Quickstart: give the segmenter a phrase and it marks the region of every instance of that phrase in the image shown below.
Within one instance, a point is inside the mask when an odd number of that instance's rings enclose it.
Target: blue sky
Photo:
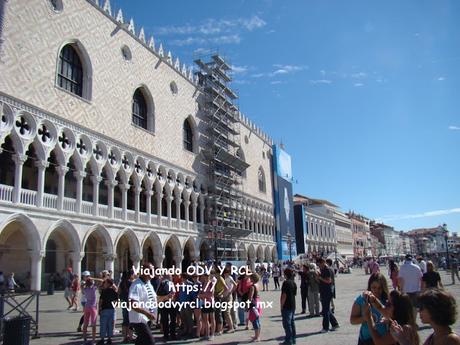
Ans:
[[[133,16],[138,32],[142,25],[148,37],[154,35],[157,46],[160,42],[184,63],[191,64],[195,55],[206,49],[216,49],[230,61],[235,70],[233,85],[240,95],[240,110],[255,122],[277,142],[282,141],[293,158],[294,191],[314,197],[328,199],[346,211],[352,209],[370,218],[382,220],[400,230],[435,226],[445,222],[452,231],[460,231],[460,1],[327,1],[275,0],[190,1],[112,0],[112,10],[122,9],[126,20]]]

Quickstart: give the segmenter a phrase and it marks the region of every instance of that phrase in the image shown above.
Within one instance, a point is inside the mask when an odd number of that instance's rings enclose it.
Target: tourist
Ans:
[[[370,274],[380,273],[380,267],[378,263],[375,259],[376,258],[371,258],[368,265],[369,270]]]
[[[394,260],[389,260],[389,266],[388,275],[392,283],[393,289],[397,289],[398,287],[398,280],[399,268],[397,264],[396,264]]]
[[[64,297],[68,303],[68,308],[66,309],[71,309],[72,307],[72,284],[74,277],[71,266],[70,268],[69,266],[64,272],[62,279],[63,280],[64,290]]]
[[[135,342],[136,345],[152,345],[155,343],[154,338],[147,324],[148,322],[156,319],[157,315],[157,310],[152,305],[157,303],[157,296],[150,282],[150,272],[153,271],[153,265],[148,264],[143,267],[139,276],[131,285],[129,291],[129,299],[130,303],[135,303],[129,312],[129,320],[137,335]]]
[[[201,311],[202,317],[202,323],[204,338],[204,340],[213,340],[215,331],[215,319],[213,306],[214,302],[214,294],[213,287],[215,283],[206,271],[201,277],[202,288],[198,296],[202,302],[203,307]]]
[[[177,297],[177,301],[182,304],[182,308],[179,308],[181,324],[181,337],[187,338],[193,335],[193,312],[189,302],[192,302],[190,290],[193,286],[193,283],[190,279],[186,273],[182,273],[181,278],[181,284],[177,285],[178,294]]]
[[[424,260],[422,256],[419,256],[417,257],[418,265],[420,268],[423,274],[425,274],[427,271],[427,264],[425,260]]]
[[[227,303],[227,307],[223,309],[223,314],[225,322],[227,326],[227,332],[232,333],[235,331],[234,322],[231,316],[231,311],[235,309],[231,306],[233,303],[233,292],[237,289],[237,285],[230,273],[231,273],[231,269],[228,267],[226,267],[223,272],[223,275],[227,289],[224,293],[222,300],[223,302]]]
[[[176,321],[177,313],[176,308],[170,306],[166,306],[159,309],[160,317],[160,321],[165,341],[170,340],[176,340]],[[157,295],[162,298],[167,299],[173,300],[176,291],[170,275],[164,275],[162,280],[157,291]],[[168,295],[171,298],[167,298]]]
[[[110,278],[106,278],[102,284],[102,289],[100,298],[99,303],[100,327],[100,335],[101,339],[98,343],[98,345],[103,345],[104,343],[105,337],[107,337],[107,344],[112,344],[113,329],[114,321],[114,307],[113,303],[118,300],[118,294],[114,288],[114,281]]]
[[[80,282],[80,277],[76,275],[75,275],[73,280],[72,282],[71,289],[72,293],[71,306],[75,306],[75,307],[74,311],[78,311],[78,305],[80,290],[81,285]]]
[[[85,282],[84,287],[82,290],[85,300],[84,312],[83,333],[83,337],[85,344],[87,341],[87,331],[88,325],[91,325],[92,331],[92,340],[94,344],[96,336],[97,308],[97,300],[96,296],[97,288],[95,281],[102,281],[102,279],[92,278],[88,275],[89,276],[85,276]]]
[[[419,314],[421,321],[425,324],[429,324],[433,329],[433,333],[425,340],[424,345],[460,345],[460,336],[455,333],[450,326],[456,322],[457,308],[456,301],[452,294],[446,291],[437,289],[428,289],[420,294],[418,301],[419,303]],[[393,337],[398,341],[400,345],[414,345],[409,336],[400,325],[393,324],[391,328]]]
[[[390,322],[392,327],[396,327],[398,325],[405,330],[411,345],[420,345],[420,340],[417,331],[414,315],[412,311],[413,308],[409,296],[405,294],[401,294],[398,290],[394,290],[390,293],[388,301],[385,308],[389,316],[390,317],[382,320],[374,319],[371,305],[376,302],[380,305],[380,302],[374,298],[370,297],[364,307],[364,319],[366,320],[372,339],[374,345],[398,345],[398,340],[393,337],[389,330]],[[379,324],[383,324],[385,328],[385,332],[383,334],[379,329]]]
[[[295,314],[295,310],[296,302],[295,297],[297,293],[297,286],[294,280],[294,272],[289,268],[284,269],[284,275],[286,279],[283,283],[281,290],[280,305],[282,317],[283,326],[285,333],[285,339],[282,345],[289,345],[296,344],[296,339]]]
[[[302,309],[301,314],[305,314],[306,313],[306,309],[308,297],[308,278],[309,268],[306,264],[302,266],[302,271],[299,271],[301,284],[300,283],[301,297],[301,303]]]
[[[375,302],[371,304],[371,313],[376,320],[380,320],[389,296],[387,281],[384,275],[379,273],[377,274],[371,275],[368,281],[367,290],[362,294],[357,297],[352,307],[350,318],[350,323],[353,325],[360,325],[358,344],[360,345],[371,344],[372,338],[364,313],[364,310],[368,301],[371,292],[375,300],[381,303]],[[377,331],[380,334],[384,334],[387,328],[382,325],[378,324]]]
[[[310,263],[308,267],[309,267],[308,274],[307,272],[308,280],[307,278],[308,284],[308,301],[309,317],[321,316],[320,315],[319,290],[319,283],[318,278],[316,273],[318,269],[314,263]]]
[[[11,272],[7,279],[7,290],[12,293],[16,292],[15,291],[15,288],[20,286],[16,283],[16,282],[14,278],[14,272]]]
[[[333,297],[332,282],[332,272],[327,265],[324,258],[320,258],[316,261],[321,271],[317,273],[319,285],[320,298],[321,302],[323,318],[322,327],[321,333],[325,333],[329,331],[329,323],[332,327],[331,330],[334,331],[339,328],[339,324],[330,309],[331,301]]]
[[[435,269],[434,265],[432,261],[428,261],[426,264],[427,270],[427,272],[423,274],[422,281],[422,290],[425,290],[431,288],[443,288],[440,275]]]
[[[120,283],[118,289],[118,294],[121,302],[129,303],[129,290],[133,280],[134,280],[134,273],[131,269],[130,271],[124,271],[122,274]],[[122,311],[122,329],[123,343],[128,343],[133,340],[133,336],[131,328],[129,326],[129,313],[127,308],[123,306]]]
[[[424,343],[424,345],[460,345],[460,337],[449,327],[454,324],[456,320],[457,310],[456,300],[450,293],[442,290],[432,289],[422,293],[419,298],[420,320],[425,324],[429,324],[433,328],[433,332]]]
[[[269,289],[268,284],[269,286],[269,280],[270,274],[267,269],[264,268],[262,271],[262,275],[263,291],[268,291]]]
[[[191,293],[190,291],[190,300],[197,304],[193,305],[195,307],[193,311],[196,328],[195,335],[196,338],[200,338],[201,334],[202,326],[202,319],[201,308],[203,307],[202,302],[202,301],[198,299],[198,297],[199,293],[202,288],[202,284],[199,280],[199,275],[195,272],[192,276],[192,283],[194,288],[193,289]]]
[[[417,297],[421,289],[421,281],[423,274],[419,266],[412,262],[412,255],[407,254],[403,265],[401,265],[398,276],[398,280],[399,286],[402,292],[409,295],[411,299],[412,304],[414,308],[414,313],[416,312],[415,308],[417,307]]]
[[[249,290],[248,295],[248,301],[250,301],[248,313],[248,318],[252,323],[255,334],[252,339],[255,343],[260,341],[260,334],[261,330],[260,317],[261,313],[259,293],[257,285],[260,279],[260,277],[257,273],[253,273],[250,277],[252,284]]]
[[[335,271],[332,267],[333,267],[333,264],[332,259],[328,259],[330,258],[326,259],[326,263],[331,272],[331,278],[332,282],[331,286],[332,290],[331,309],[331,312],[334,313],[335,307],[334,300],[336,297],[336,293],[335,276],[336,272]]]
[[[252,285],[252,283],[250,279],[251,272],[249,270],[246,275],[241,275],[238,283],[237,290],[239,298],[239,302],[240,302],[244,303],[248,301],[248,296],[249,290]],[[243,320],[243,324],[241,324],[246,326],[245,329],[248,329],[248,323],[249,321],[246,314],[246,310],[242,308],[240,309],[243,309],[242,314],[243,318],[240,317],[240,323],[242,319]]]
[[[224,294],[228,289],[225,282],[224,278],[220,274],[219,267],[216,266],[211,272],[216,282],[214,286],[214,302],[221,304]],[[224,310],[220,307],[219,308],[215,307],[214,309],[215,315],[215,322],[216,324],[215,335],[220,336],[223,332],[223,315],[222,311]]]
[[[456,284],[455,283],[455,275],[460,283],[460,280],[458,268],[458,259],[453,255],[451,255],[450,262],[451,271],[452,285]]]
[[[272,271],[272,275],[274,282],[275,290],[280,288],[279,280],[280,274],[280,269],[277,264],[273,264]]]

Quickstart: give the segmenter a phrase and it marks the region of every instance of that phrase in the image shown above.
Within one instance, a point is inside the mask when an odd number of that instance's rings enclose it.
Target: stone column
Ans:
[[[57,166],[56,169],[59,176],[58,183],[58,190],[57,209],[62,211],[63,207],[64,196],[65,184],[65,176],[69,169],[68,167],[64,166]]]
[[[73,266],[72,264],[73,273],[78,276],[80,277],[81,275],[81,262],[85,255],[85,253],[83,252],[78,252],[76,253],[72,253],[72,260]]]
[[[145,191],[146,203],[147,222],[147,224],[151,225],[151,200],[153,193],[153,191],[149,189]]]
[[[25,155],[20,154],[16,154],[12,157],[15,162],[15,175],[14,182],[13,199],[13,203],[18,203],[20,202],[20,198],[22,185],[22,183],[23,163],[27,160],[27,156]]]
[[[41,251],[35,251],[30,254],[31,266],[31,285],[30,287],[31,291],[41,291],[41,282],[42,264],[42,260],[45,256],[45,252]]]
[[[157,203],[157,225],[160,226],[161,226],[162,210],[162,200],[163,194],[162,192],[158,192],[156,193]]]
[[[127,220],[127,192],[130,188],[129,182],[125,184],[120,184],[120,188],[122,192],[122,218],[123,220]]]
[[[171,213],[173,197],[168,195],[166,198],[167,204],[167,211],[168,223],[168,227],[171,227],[171,217],[172,211]]]
[[[104,179],[100,176],[92,176],[91,178],[93,185],[93,216],[99,216],[98,211],[99,193],[99,186],[100,182]]]
[[[113,213],[114,205],[114,190],[115,186],[119,183],[115,180],[109,180],[105,182],[108,189],[108,218],[113,218],[114,216],[114,211]]]
[[[73,173],[77,181],[76,196],[76,213],[81,213],[82,194],[83,184],[83,180],[86,176],[86,173],[83,171],[77,171]]]
[[[135,189],[135,222],[137,222],[137,224],[140,220],[140,213],[139,215],[140,209],[140,194],[142,191],[142,190],[141,186],[136,186]]]
[[[116,255],[114,254],[108,254],[104,256],[105,266],[104,264],[105,269],[111,271],[113,276],[114,273],[114,264],[116,257]],[[111,277],[113,278],[115,277]]]
[[[43,204],[43,199],[45,180],[45,169],[49,166],[49,162],[45,160],[40,160],[35,163],[37,168],[38,168],[38,176],[37,191],[36,206],[40,208]]]
[[[183,200],[184,206],[185,213],[184,211],[185,219],[185,225],[186,229],[189,229],[189,209],[190,201],[186,199]]]
[[[180,223],[181,219],[180,214],[181,213],[180,210],[181,198],[180,196],[175,198],[176,216],[176,225],[177,229],[180,229]]]
[[[196,226],[197,220],[197,203],[196,199],[192,199],[192,221]]]
[[[131,261],[133,262],[133,266],[136,268],[140,268],[141,261],[142,259],[142,255],[131,255]]]
[[[204,214],[205,208],[204,201],[201,197],[200,199],[199,204],[200,219],[200,223],[203,224],[204,224]]]

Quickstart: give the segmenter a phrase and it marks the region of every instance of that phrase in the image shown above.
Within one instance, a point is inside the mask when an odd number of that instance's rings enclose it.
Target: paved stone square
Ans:
[[[366,287],[368,278],[361,269],[357,269],[351,274],[339,275],[336,280],[337,288],[336,310],[335,314],[341,326],[337,331],[324,334],[320,334],[321,326],[321,318],[308,319],[300,313],[300,295],[297,299],[297,306],[296,325],[299,344],[332,345],[353,345],[357,343],[358,331],[359,327],[350,325],[349,320],[349,315],[353,301]],[[82,312],[72,312],[65,310],[66,304],[61,291],[52,296],[42,295],[40,301],[40,338],[31,340],[31,345],[72,344],[82,344],[81,335],[76,332],[77,324]],[[273,301],[274,308],[265,310],[262,316],[262,344],[277,344],[283,341],[284,332],[282,326],[279,308],[279,299],[280,291],[261,292],[262,300]],[[246,331],[240,327],[236,333],[218,336],[212,341],[182,340],[167,343],[176,344],[191,344],[195,343],[210,344],[223,344],[228,345],[249,343],[253,334],[252,330]],[[458,302],[460,294],[460,284],[450,285],[451,280],[445,271],[440,271],[441,275],[447,289],[455,295]],[[430,328],[422,325],[418,319],[418,323],[421,327],[420,334],[423,342],[431,332]],[[158,329],[155,333],[157,343],[163,343]],[[460,333],[460,322],[456,322],[454,329]],[[122,341],[119,335],[114,338],[116,345]],[[119,312],[117,323],[121,322],[121,312]],[[273,288],[272,281],[269,288]],[[117,329],[122,328],[118,324]],[[383,272],[387,270],[382,267]]]

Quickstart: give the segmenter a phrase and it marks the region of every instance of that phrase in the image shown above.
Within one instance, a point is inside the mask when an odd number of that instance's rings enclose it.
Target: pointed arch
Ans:
[[[258,182],[259,192],[266,193],[266,179],[264,170],[261,165],[258,170]]]
[[[133,94],[132,101],[132,123],[137,126],[138,126],[151,132],[155,132],[155,108],[153,98],[151,93],[145,84],[140,84],[135,90]]]
[[[198,143],[197,145],[198,139],[198,135],[197,126],[195,121],[193,117],[190,115],[184,120],[183,125],[183,148],[188,151],[195,153],[198,153]]]

